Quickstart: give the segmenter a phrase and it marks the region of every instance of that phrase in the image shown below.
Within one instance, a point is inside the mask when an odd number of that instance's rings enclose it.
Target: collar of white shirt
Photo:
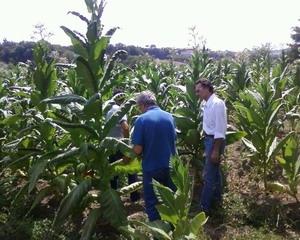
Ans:
[[[204,108],[207,108],[211,106],[215,97],[217,96],[213,93],[209,98],[204,104]]]

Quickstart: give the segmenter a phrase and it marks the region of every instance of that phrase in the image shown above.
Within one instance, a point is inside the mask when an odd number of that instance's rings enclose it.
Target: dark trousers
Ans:
[[[152,179],[154,179],[160,183],[170,188],[175,192],[176,188],[171,179],[170,174],[169,168],[164,168],[166,169],[160,169],[152,171],[144,172],[143,173],[143,187],[144,193],[145,209],[148,216],[149,221],[154,221],[160,219],[160,216],[155,206],[158,202],[158,201],[153,188]]]
[[[116,161],[122,158],[123,156],[121,152],[117,152],[116,154],[110,156],[109,158],[109,162],[111,163]],[[130,193],[130,198],[132,202],[134,202],[140,199],[140,193],[137,191]],[[114,189],[118,189],[118,181],[119,177],[118,176],[114,176],[110,183],[112,188]],[[133,184],[131,183],[137,182],[137,174],[128,174],[128,184]]]

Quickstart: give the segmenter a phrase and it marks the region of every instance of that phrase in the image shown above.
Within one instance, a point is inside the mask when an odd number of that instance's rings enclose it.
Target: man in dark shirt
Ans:
[[[133,149],[135,153],[142,156],[143,185],[145,206],[146,212],[150,222],[161,218],[155,206],[158,202],[153,189],[152,178],[175,191],[175,187],[171,180],[169,170],[169,164],[171,156],[175,155],[176,149],[175,144],[176,138],[175,125],[174,120],[171,114],[160,109],[156,104],[156,99],[154,94],[149,91],[144,91],[138,95],[136,100],[139,108],[142,113],[135,122],[134,129],[132,137]]]

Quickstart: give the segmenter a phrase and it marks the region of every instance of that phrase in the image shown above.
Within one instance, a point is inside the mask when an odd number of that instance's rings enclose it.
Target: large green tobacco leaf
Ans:
[[[22,119],[22,115],[16,114],[18,115],[13,115],[9,116],[4,119],[0,121],[1,124],[8,125],[13,125],[17,123],[18,121]]]
[[[110,164],[112,167],[113,173],[117,175],[120,174],[128,174],[138,173],[142,171],[141,162],[141,161],[136,158],[135,159],[131,159],[129,163],[124,163],[123,160],[116,161]]]
[[[186,86],[187,98],[188,98],[190,103],[197,104],[198,100],[198,99],[195,92],[195,83],[193,81],[189,80],[188,82],[187,80]]]
[[[56,120],[49,119],[47,120],[53,122],[53,123],[58,125],[63,128],[68,129],[80,129],[84,130],[85,133],[87,133],[95,138],[97,138],[99,137],[97,132],[92,128],[89,126],[85,124],[75,123],[65,122]]]
[[[78,17],[83,21],[86,22],[87,26],[89,24],[89,20],[85,17],[79,13],[74,11],[69,11],[68,14],[71,14]]]
[[[89,64],[83,57],[79,56],[76,60],[76,64],[77,64],[76,70],[78,77],[82,83],[88,90],[91,95],[92,95],[98,92],[98,82],[94,74],[92,69],[91,69]]]
[[[61,27],[66,34],[70,37],[75,53],[81,56],[85,59],[88,59],[88,53],[86,49],[86,45],[84,41],[82,41],[78,35],[77,35],[72,31],[69,28],[62,26]]]
[[[72,210],[79,206],[83,198],[88,192],[90,190],[91,184],[91,179],[85,179],[78,185],[67,195],[64,198],[61,202],[57,213],[54,220],[54,225],[56,226],[65,221],[66,217],[71,214]]]
[[[47,165],[48,161],[48,159],[46,158],[44,159],[39,159],[36,163],[31,169],[30,171],[29,184],[28,193],[30,193],[33,189],[35,187],[36,181],[37,181],[39,176],[45,169]]]
[[[89,99],[84,106],[83,110],[84,116],[85,117],[88,119],[95,118],[95,119],[99,119],[100,118],[102,114],[101,115],[101,110],[102,106],[101,105],[102,103],[101,98],[101,94],[97,92],[89,98]]]
[[[69,94],[65,95],[55,96],[53,97],[47,98],[41,101],[44,103],[53,104],[59,104],[64,105],[69,104],[75,102],[82,104],[85,104],[87,101],[84,97],[73,94]]]
[[[227,132],[226,135],[226,145],[229,145],[234,143],[238,141],[247,135],[246,132],[242,131],[238,131],[234,132]]]
[[[32,204],[30,209],[27,213],[26,215],[28,216],[33,209],[47,196],[51,195],[54,192],[55,188],[54,190],[53,186],[50,186],[46,187],[39,191],[39,192],[35,198],[34,202]]]
[[[252,142],[245,138],[242,138],[243,143],[247,146],[245,147],[248,147],[252,152],[257,153],[258,152],[256,148],[253,144]]]
[[[71,179],[72,175],[70,175],[58,173],[58,174],[62,174],[60,175],[59,175],[52,180],[51,181],[51,185],[55,187],[58,190],[63,193],[67,193],[68,187],[71,181]]]
[[[179,218],[178,214],[175,213],[173,209],[168,206],[164,205],[159,205],[155,207],[159,212],[161,219],[168,222],[173,224],[174,225],[178,223]]]
[[[132,147],[131,147],[122,141],[116,138],[111,137],[107,137],[102,141],[101,146],[101,148],[104,148],[112,152],[117,152],[118,150],[121,151],[122,154],[132,159],[136,157],[136,155],[132,149]]]
[[[293,194],[290,189],[288,185],[287,184],[283,184],[276,181],[277,182],[268,182],[267,185],[267,189],[272,192],[287,193],[291,195],[292,197],[293,195]]]
[[[86,240],[90,239],[95,230],[95,228],[97,221],[101,215],[101,210],[98,208],[94,208],[96,209],[91,209],[89,214],[86,220],[82,229],[81,240]]]
[[[174,192],[169,188],[164,186],[158,182],[154,180],[154,184],[156,193],[161,199],[163,203],[164,204],[156,206],[162,218],[162,220],[165,220],[175,225],[179,219],[179,212],[178,212],[181,206],[176,204],[177,203]]]
[[[299,151],[300,153],[299,146],[299,138],[296,138],[298,137],[294,135],[288,139],[282,150],[283,150],[283,157],[277,157],[277,159],[280,165],[283,169],[283,176],[287,179],[289,187],[289,194],[296,198],[297,202],[298,201],[297,194],[298,190],[298,186],[300,183],[300,158]]]
[[[174,115],[175,120],[176,124],[176,126],[180,131],[185,132],[186,132],[190,129],[197,129],[197,125],[194,120],[193,121],[190,117]]]
[[[41,156],[40,158],[36,159],[29,172],[29,182],[28,193],[30,193],[34,188],[39,177],[45,170],[49,162],[50,164],[51,162],[54,159],[50,160],[52,158],[50,157],[56,156],[56,159],[58,155],[59,156],[69,157],[70,155],[69,153],[69,155],[65,153],[61,155],[61,151],[57,150],[58,151],[49,152]]]
[[[16,150],[17,148],[22,142],[24,140],[28,137],[25,136],[24,137],[17,139],[14,140],[5,144],[2,146],[4,150],[10,150],[8,149],[14,150],[12,149]]]
[[[101,210],[103,213],[103,217],[107,220],[113,225],[117,227],[121,226],[126,224],[127,221],[125,211],[119,195],[116,191],[111,188],[102,192],[101,191],[100,198]]]
[[[103,77],[100,79],[99,84],[99,89],[102,89],[110,78],[111,77],[114,66],[117,59],[123,57],[121,56],[127,55],[127,52],[123,50],[120,50],[116,51],[106,65],[104,71]]]
[[[201,137],[199,130],[195,129],[189,129],[186,134],[183,138],[185,143],[189,145],[193,145],[196,146],[196,147],[200,145]]]
[[[191,109],[188,107],[179,107],[181,108],[177,108],[175,112],[176,114],[176,115],[189,117],[193,119],[197,117],[196,113]]]
[[[98,30],[97,21],[90,21],[88,25],[88,27],[86,35],[87,38],[89,43],[94,43],[98,38]]]
[[[120,189],[119,192],[122,195],[127,195],[138,190],[142,189],[143,184],[142,181],[137,181],[139,182],[135,182],[131,184]]]
[[[38,43],[34,49],[34,60],[36,65],[36,69],[33,73],[33,84],[34,82],[36,88],[40,93],[40,99],[43,99],[53,95],[56,89],[57,84],[56,83],[57,78],[54,60],[51,60],[48,62],[46,57],[47,51],[46,47],[41,43]]]
[[[283,147],[286,143],[291,137],[292,136],[294,135],[294,132],[291,132],[282,139],[278,142],[277,143],[277,138],[275,138],[272,144],[269,149],[268,156],[267,154],[268,158],[272,158],[276,156],[276,155]]]
[[[176,156],[172,158],[172,166],[171,177],[177,189],[181,194],[182,192],[184,196],[188,197],[188,193],[190,188],[191,179],[186,168],[187,168],[187,166],[183,164],[178,156]]]
[[[197,214],[190,222],[190,227],[191,233],[194,233],[192,234],[196,235],[198,234],[201,227],[202,226],[207,222],[208,218],[206,217],[204,212],[201,212]]]
[[[53,125],[52,125],[48,123],[48,119],[46,119],[44,123],[43,121],[39,126],[38,129],[41,135],[41,137],[48,145],[49,149],[52,149],[53,147],[53,141],[55,138],[56,130]]]
[[[105,36],[102,36],[92,47],[92,59],[101,63],[103,59],[104,55],[109,43],[110,38]]]
[[[87,7],[88,12],[91,13],[95,11],[94,0],[85,0],[85,3]]]
[[[3,166],[13,168],[15,166],[20,167],[27,166],[29,161],[31,158],[32,157],[39,154],[39,152],[34,152],[24,155],[20,156],[22,157],[16,156],[18,157],[13,157],[7,156],[2,159],[1,158],[0,164],[3,164]]]
[[[76,156],[80,153],[80,148],[78,148],[74,147],[69,150],[64,150],[66,151],[57,155],[49,161],[49,164],[54,165],[54,166],[61,163],[64,160],[68,158],[70,158]]]

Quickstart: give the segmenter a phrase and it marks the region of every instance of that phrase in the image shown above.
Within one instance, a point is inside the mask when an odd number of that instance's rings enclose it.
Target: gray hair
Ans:
[[[148,91],[144,91],[139,94],[138,95],[136,98],[136,102],[138,105],[142,105],[140,104],[147,106],[156,105],[156,98],[153,92],[146,90]]]

